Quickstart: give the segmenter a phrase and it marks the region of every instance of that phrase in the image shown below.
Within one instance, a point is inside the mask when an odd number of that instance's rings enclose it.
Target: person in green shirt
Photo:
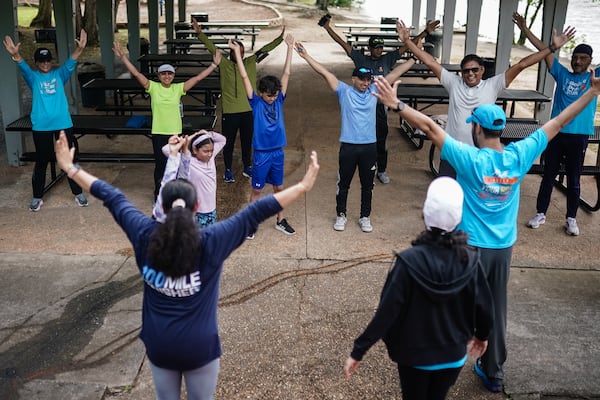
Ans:
[[[243,174],[246,178],[251,178],[252,172],[251,150],[253,134],[253,116],[241,77],[236,64],[235,56],[232,52],[229,58],[222,58],[220,68],[220,79],[222,106],[222,134],[228,139],[222,153],[225,167],[224,181],[230,183],[235,182],[232,166],[233,152],[238,129],[240,133],[240,141],[242,150]],[[256,92],[256,64],[270,51],[276,48],[283,40],[285,28],[284,26],[280,35],[253,54],[244,58],[244,47],[242,41],[236,41],[240,47],[242,60],[252,86]],[[203,42],[207,49],[213,54],[219,50],[203,31],[198,23],[194,18],[193,26],[198,35],[198,39]]]
[[[213,52],[213,61],[210,66],[206,68],[196,75],[184,82],[174,82],[175,76],[175,68],[169,64],[163,64],[158,69],[158,82],[149,79],[132,64],[118,42],[114,42],[113,53],[120,59],[131,74],[149,94],[151,99],[152,119],[152,126],[151,130],[154,156],[155,160],[154,179],[154,198],[158,196],[162,178],[168,158],[162,153],[162,147],[167,144],[170,136],[182,133],[182,122],[180,110],[181,97],[189,90],[215,70],[221,61],[221,51]]]

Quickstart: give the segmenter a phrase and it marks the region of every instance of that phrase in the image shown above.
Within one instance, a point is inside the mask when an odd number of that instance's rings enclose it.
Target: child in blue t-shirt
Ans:
[[[271,184],[275,193],[283,191],[284,163],[284,156],[283,147],[287,145],[283,115],[283,104],[285,100],[291,69],[291,61],[294,39],[289,33],[285,38],[288,49],[281,79],[271,75],[261,78],[257,87],[258,93],[254,92],[240,54],[240,47],[237,42],[230,40],[229,47],[235,54],[240,73],[253,114],[254,124],[253,147],[252,188],[250,202],[257,200],[260,196],[265,184]],[[287,235],[292,235],[296,233],[283,216],[283,210],[277,214],[277,222],[275,228]],[[247,239],[253,239],[255,234],[250,234]]]

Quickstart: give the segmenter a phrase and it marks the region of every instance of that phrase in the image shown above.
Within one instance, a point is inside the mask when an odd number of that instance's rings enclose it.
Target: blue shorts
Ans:
[[[217,219],[216,209],[209,213],[196,213],[195,216],[196,223],[202,228],[204,228],[215,223],[216,223]]]
[[[273,150],[265,151],[254,150],[254,161],[252,175],[252,188],[256,190],[262,190],[267,183],[276,186],[283,186],[284,170],[284,153],[282,148]]]

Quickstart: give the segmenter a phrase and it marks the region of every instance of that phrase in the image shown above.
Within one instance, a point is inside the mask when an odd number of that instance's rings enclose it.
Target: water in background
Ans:
[[[600,14],[600,2],[591,0],[569,0],[566,18],[565,26],[571,25],[577,28],[575,43],[588,43],[594,50],[593,64],[600,64],[600,25],[598,21]],[[412,21],[412,1],[406,0],[364,0],[360,12],[370,19],[378,20],[382,17],[398,17],[408,23]],[[497,36],[499,0],[484,0],[482,6],[480,28],[480,36],[485,39],[495,41]],[[466,23],[467,1],[458,1],[456,7],[454,27],[460,27]],[[531,29],[537,36],[541,36],[541,15]],[[443,1],[439,1],[437,7],[436,18],[442,20],[443,12]],[[425,16],[426,1],[422,1],[421,15]],[[519,12],[524,12],[524,4],[520,1]],[[526,45],[533,48],[527,40]],[[516,26],[514,32],[518,32]],[[565,55],[564,50],[561,55]],[[421,23],[422,27],[425,21]]]

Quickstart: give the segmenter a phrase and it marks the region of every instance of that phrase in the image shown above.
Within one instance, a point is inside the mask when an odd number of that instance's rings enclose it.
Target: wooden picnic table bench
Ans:
[[[142,73],[152,73],[161,65],[166,63],[171,64],[176,67],[186,66],[199,67],[197,66],[207,67],[212,63],[213,55],[207,51],[202,53],[184,54],[171,54],[167,53],[157,54],[145,54],[138,58],[140,65],[140,69]]]
[[[251,48],[253,51],[255,44],[256,38],[260,31],[260,27],[267,27],[271,24],[267,21],[245,21],[222,21],[198,22],[204,31],[204,27],[213,28],[233,27],[237,27],[246,28],[247,33],[245,34],[251,36]]]
[[[153,153],[114,153],[82,152],[79,139],[86,135],[92,134],[105,135],[109,137],[116,135],[137,135],[151,138],[151,118],[148,118],[148,122],[142,126],[129,127],[125,126],[131,120],[131,116],[97,115],[72,115],[73,127],[73,132],[79,148],[78,161],[83,162],[106,162],[129,163],[154,162]],[[183,116],[182,134],[190,134],[202,129],[213,130],[216,122],[216,116]],[[28,132],[32,131],[32,124],[28,114],[12,122],[5,127],[5,131],[15,131]],[[65,174],[57,172],[54,160],[50,165],[51,179],[44,189],[44,193],[51,189]],[[20,157],[20,161],[36,161],[36,152],[25,152]]]
[[[168,39],[163,42],[167,47],[170,54],[190,54],[190,50],[207,50],[206,46],[201,40],[192,38],[184,38],[182,39]],[[228,49],[229,38],[211,38],[211,40],[216,47],[223,49]],[[244,40],[241,38],[237,40]]]

